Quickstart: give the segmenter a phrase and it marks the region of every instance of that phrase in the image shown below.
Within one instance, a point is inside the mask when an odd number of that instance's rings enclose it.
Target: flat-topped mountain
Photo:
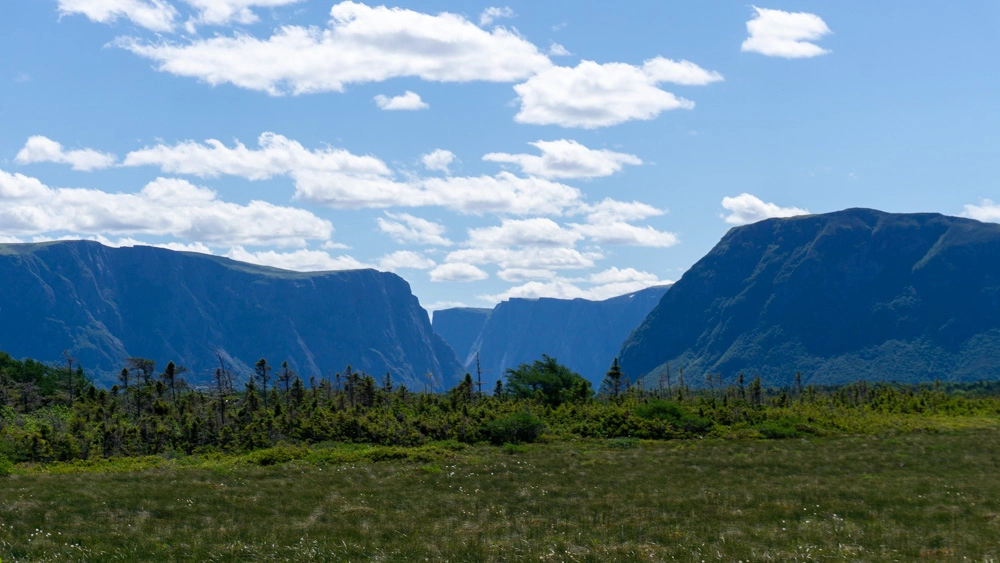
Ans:
[[[935,214],[893,214],[865,209],[851,209],[835,213],[768,220],[731,229],[712,251],[685,273],[622,346],[619,364],[629,377],[650,374],[654,380],[669,364],[676,380],[677,368],[684,368],[689,383],[700,384],[707,373],[721,373],[728,382],[741,371],[749,377],[759,373],[767,384],[787,384],[799,370],[806,382],[837,383],[860,379],[914,381],[996,379],[1000,374],[1000,225]]]
[[[468,371],[475,374],[477,352],[484,372],[483,381],[492,383],[502,378],[506,369],[538,360],[543,353],[556,358],[563,364],[599,386],[625,338],[643,319],[667,291],[668,286],[657,286],[602,301],[555,299],[551,298],[529,299],[515,298],[499,303],[493,310],[462,308],[440,310],[434,313],[433,326],[453,347]]]
[[[248,373],[257,359],[266,358],[276,372],[284,360],[307,381],[310,376],[329,376],[349,365],[379,377],[389,370],[396,381],[422,390],[427,372],[435,375],[439,389],[455,384],[463,371],[450,347],[432,331],[428,316],[402,277],[373,270],[300,273],[242,263],[220,257],[148,247],[110,248],[88,240],[44,243],[0,245],[0,348],[14,356],[61,362],[64,349],[101,383],[111,384],[129,356],[153,358],[161,369],[170,360],[189,369],[184,377],[193,382],[207,381],[217,364],[217,351],[239,372]]]

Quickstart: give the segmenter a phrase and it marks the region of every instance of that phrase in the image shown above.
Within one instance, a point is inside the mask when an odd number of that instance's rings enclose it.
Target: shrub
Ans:
[[[801,434],[796,428],[793,422],[782,419],[763,422],[754,427],[766,438],[771,439],[786,439],[799,437]]]
[[[0,455],[0,477],[8,476],[12,474],[14,470],[14,463],[10,459],[5,456]]]
[[[710,419],[689,413],[680,405],[674,402],[658,399],[653,399],[635,409],[636,416],[649,420],[660,420],[669,422],[673,426],[688,433],[701,434],[710,430],[713,424]]]
[[[539,418],[528,412],[521,412],[492,420],[483,426],[482,432],[493,445],[501,445],[507,443],[527,443],[534,442],[541,433],[544,427],[542,422]]]

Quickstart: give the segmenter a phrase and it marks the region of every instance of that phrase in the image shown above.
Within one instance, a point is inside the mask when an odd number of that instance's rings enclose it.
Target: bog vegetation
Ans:
[[[237,390],[225,365],[218,367],[212,386],[197,389],[184,383],[183,369],[169,362],[161,371],[152,360],[131,357],[121,372],[119,385],[97,390],[71,362],[59,367],[0,354],[0,471],[9,471],[12,464],[163,455],[241,454],[281,446],[293,447],[332,442],[411,447],[436,442],[511,444],[586,438],[667,439],[706,436],[728,438],[785,438],[853,434],[940,427],[967,419],[1000,416],[1000,384],[993,382],[959,385],[904,386],[861,382],[836,388],[802,387],[799,377],[791,388],[765,388],[759,379],[726,381],[710,374],[693,390],[679,369],[676,378],[665,377],[654,390],[630,384],[614,361],[596,397],[589,382],[548,356],[508,372],[489,394],[470,376],[445,393],[416,392],[394,383],[389,372],[378,378],[347,368],[330,378],[304,380],[284,364],[274,370],[264,358],[255,364],[255,375]]]

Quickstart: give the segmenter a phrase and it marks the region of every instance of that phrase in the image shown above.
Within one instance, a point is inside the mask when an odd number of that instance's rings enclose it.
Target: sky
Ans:
[[[311,0],[5,0],[0,13],[0,243],[89,238],[112,246],[156,245],[300,271],[375,268],[405,277],[425,308],[488,307],[511,297],[605,298],[676,280],[735,226],[769,218],[865,207],[891,212],[934,212],[1000,223],[1000,2],[769,1],[760,5],[726,1],[565,1],[488,3],[437,1],[373,4]]]

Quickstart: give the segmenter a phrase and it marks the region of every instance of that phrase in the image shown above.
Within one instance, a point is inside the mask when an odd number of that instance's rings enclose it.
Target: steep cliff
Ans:
[[[184,376],[191,382],[206,381],[218,364],[217,351],[244,375],[261,356],[276,368],[285,361],[304,378],[329,375],[348,366],[380,376],[389,370],[397,381],[422,389],[425,373],[433,373],[442,387],[454,384],[462,370],[449,346],[432,331],[428,317],[404,280],[393,274],[369,270],[299,273],[245,264],[214,256],[148,247],[109,248],[88,240],[31,244],[0,245],[0,348],[16,357],[30,357],[45,361],[61,361],[64,349],[102,383],[111,384],[127,356],[155,359],[161,367],[170,360],[191,370]]]
[[[474,373],[477,352],[481,368],[487,371],[482,380],[492,382],[502,378],[506,369],[515,368],[522,363],[530,363],[547,354],[594,383],[597,388],[625,338],[641,321],[667,291],[666,285],[647,289],[602,301],[551,299],[512,299],[499,303],[492,311],[479,309],[456,309],[437,311],[434,316],[434,328],[455,348],[467,371]],[[475,334],[471,332],[477,324],[481,327]]]
[[[860,379],[901,381],[966,380],[1000,377],[1000,225],[935,214],[892,214],[866,209],[851,209],[835,213],[770,220],[731,229],[711,252],[686,272],[624,344],[619,358],[623,370],[631,376],[662,373],[667,365],[687,371],[689,382],[700,382],[706,373],[721,373],[729,381],[739,373],[760,374],[768,384],[788,383],[799,370],[807,382],[838,383]]]

